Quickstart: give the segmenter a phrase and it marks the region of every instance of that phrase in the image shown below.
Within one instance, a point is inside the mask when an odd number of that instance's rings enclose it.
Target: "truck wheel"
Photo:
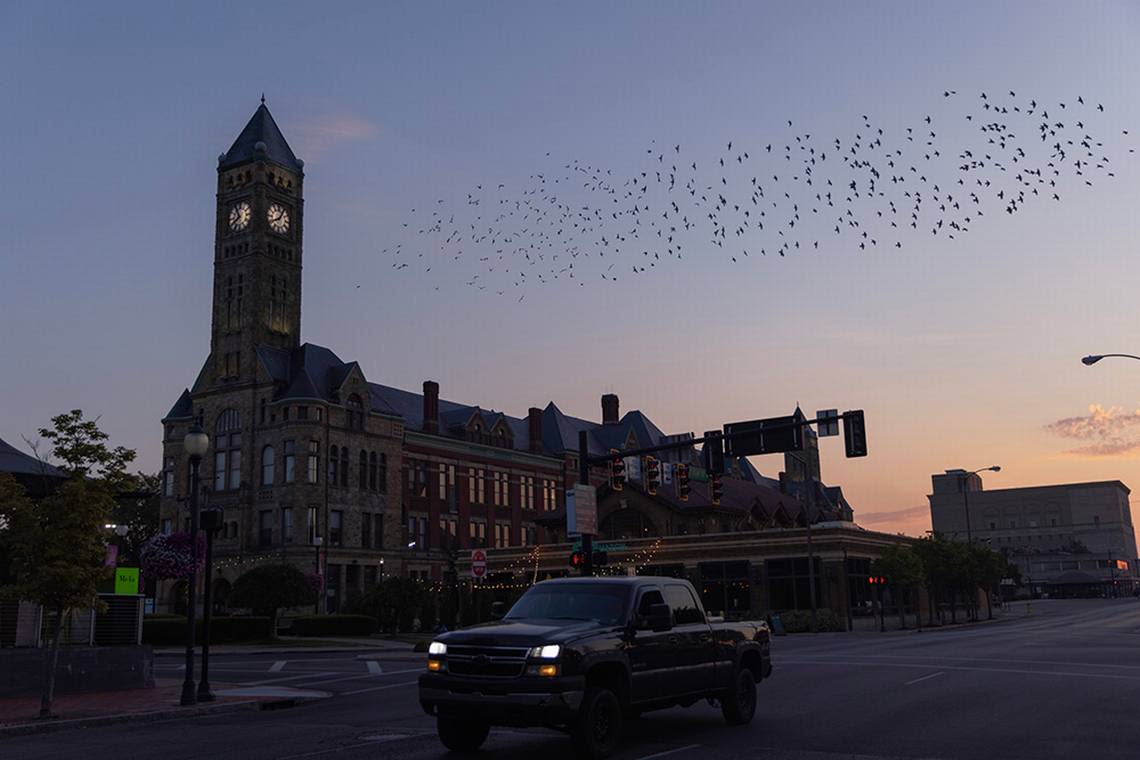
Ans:
[[[607,757],[613,752],[620,740],[622,724],[622,710],[618,699],[612,691],[604,688],[590,688],[584,693],[579,713],[571,734],[572,739],[577,757],[595,760]]]
[[[441,741],[449,750],[468,753],[478,750],[485,741],[489,733],[489,724],[450,717],[440,716],[437,720],[437,731]]]
[[[722,699],[722,713],[726,721],[731,725],[744,725],[751,722],[756,710],[757,702],[755,681],[751,671],[746,668],[741,668],[737,673],[732,690],[724,695]]]

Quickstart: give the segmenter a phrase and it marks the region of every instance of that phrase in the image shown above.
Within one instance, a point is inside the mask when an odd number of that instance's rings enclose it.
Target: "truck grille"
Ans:
[[[452,674],[463,676],[508,677],[519,677],[523,672],[529,647],[505,647],[449,645],[447,656],[448,671]]]

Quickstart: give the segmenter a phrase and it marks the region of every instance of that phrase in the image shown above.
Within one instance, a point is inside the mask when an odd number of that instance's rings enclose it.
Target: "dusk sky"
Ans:
[[[141,3],[9,3],[0,9],[0,69],[5,72],[0,138],[5,157],[0,196],[0,378],[4,378],[0,437],[18,447],[53,415],[76,407],[99,418],[115,443],[138,449],[141,469],[160,468],[160,421],[208,354],[217,155],[228,148],[266,93],[267,104],[305,168],[305,257],[301,339],[330,347],[376,382],[416,390],[425,378],[440,382],[442,397],[518,415],[553,400],[568,414],[600,420],[599,396],[615,391],[624,410],[642,409],[668,433],[709,430],[727,422],[828,408],[866,409],[870,457],[846,461],[841,439],[822,440],[824,480],[841,485],[864,527],[921,535],[929,526],[930,475],[948,468],[1002,465],[986,488],[1111,479],[1140,488],[1140,363],[1117,359],[1084,368],[1081,355],[1113,351],[1140,353],[1137,304],[1140,177],[1140,104],[1140,8],[1134,3],[561,3],[195,3],[176,6]],[[864,250],[820,222],[817,248],[743,258],[694,235],[683,256],[613,284],[587,263],[588,277],[497,293],[464,285],[471,272],[442,257],[428,274],[415,255],[424,208],[459,208],[478,185],[521,192],[534,175],[577,161],[626,178],[645,168],[648,146],[675,146],[711,165],[729,141],[758,154],[806,132],[823,144],[858,133],[865,115],[894,141],[931,116],[944,146],[979,142],[980,92],[1048,106],[1055,118],[1087,120],[1116,176],[1066,183],[1059,202],[1036,196],[1011,215],[996,204],[955,240],[920,229]],[[413,266],[398,270],[390,250],[402,243]],[[775,477],[783,461],[757,457],[760,472]]]

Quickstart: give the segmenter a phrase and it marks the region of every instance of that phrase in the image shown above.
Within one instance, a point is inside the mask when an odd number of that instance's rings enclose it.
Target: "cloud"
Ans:
[[[344,143],[366,141],[376,137],[380,132],[379,125],[350,114],[328,114],[303,123],[298,126],[303,157],[307,159],[318,157],[326,153],[335,147]]]
[[[873,512],[868,513],[856,512],[855,521],[860,524],[873,524],[903,521],[921,516],[929,516],[929,505],[924,505],[891,511]]]
[[[1063,418],[1044,426],[1047,431],[1058,436],[1083,442],[1085,444],[1065,451],[1065,455],[1093,458],[1126,457],[1140,455],[1140,409],[1131,412],[1117,407],[1105,408],[1098,404],[1090,404],[1088,416]]]

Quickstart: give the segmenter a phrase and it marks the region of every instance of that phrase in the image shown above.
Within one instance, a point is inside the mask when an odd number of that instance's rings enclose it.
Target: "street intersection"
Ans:
[[[899,758],[1055,760],[1094,756],[1101,760],[1137,758],[1136,702],[1140,701],[1140,600],[1122,599],[1024,602],[1012,606],[1000,622],[940,630],[787,636],[774,641],[774,676],[760,685],[760,708],[752,725],[726,727],[718,711],[704,704],[650,714],[628,724],[619,759],[764,757],[779,760],[883,760]],[[409,654],[291,653],[217,655],[211,664],[213,682],[249,686],[278,685],[330,693],[331,697],[294,709],[260,712],[247,711],[144,724],[127,724],[7,739],[3,755],[30,760],[77,757],[96,745],[107,756],[169,760],[184,758],[373,758],[423,760],[448,756],[435,737],[433,720],[419,709],[415,681],[422,663]],[[569,742],[553,730],[493,730],[482,754],[504,760],[541,756],[554,760],[571,757]],[[159,658],[157,678],[180,679],[178,657]]]

